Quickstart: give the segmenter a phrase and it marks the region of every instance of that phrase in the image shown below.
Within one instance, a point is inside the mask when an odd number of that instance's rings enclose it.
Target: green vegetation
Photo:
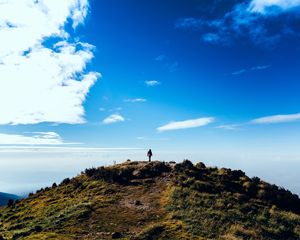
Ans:
[[[88,169],[77,177],[63,180],[61,184],[53,184],[51,188],[41,189],[27,198],[14,203],[0,209],[0,239],[58,239],[62,240],[77,239],[126,239],[141,240],[164,239],[227,239],[231,240],[246,239],[291,239],[300,239],[300,202],[299,197],[286,190],[262,181],[258,178],[248,178],[244,172],[227,169],[208,168],[202,162],[195,165],[186,160],[180,164],[157,162],[128,162],[112,166]]]

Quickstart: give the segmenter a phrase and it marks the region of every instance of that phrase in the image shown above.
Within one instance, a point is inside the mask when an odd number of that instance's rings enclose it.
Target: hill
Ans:
[[[131,239],[135,240],[168,239],[222,239],[231,240],[244,239],[287,240],[300,239],[300,201],[298,196],[284,189],[265,182],[256,177],[252,178],[247,177],[244,172],[237,170],[212,168],[200,163],[193,165],[190,161],[186,160],[180,164],[159,162],[127,162],[108,167],[87,169],[75,178],[63,180],[59,185],[55,184],[51,187],[42,189],[9,207],[3,207],[0,211],[0,239],[57,239],[61,240],[76,239]]]
[[[11,199],[15,200],[20,199],[20,197],[16,195],[7,193],[0,192],[0,206],[2,206],[7,205],[7,204],[10,198]]]

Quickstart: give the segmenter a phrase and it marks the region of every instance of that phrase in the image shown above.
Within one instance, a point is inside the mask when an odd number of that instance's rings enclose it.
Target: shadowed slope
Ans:
[[[2,206],[7,205],[7,204],[10,198],[11,199],[16,200],[20,199],[20,197],[16,195],[7,193],[0,192],[0,206]]]

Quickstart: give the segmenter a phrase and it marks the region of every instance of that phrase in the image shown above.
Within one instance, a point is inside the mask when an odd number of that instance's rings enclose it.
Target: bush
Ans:
[[[79,189],[82,185],[82,183],[77,179],[73,179],[72,182],[75,189]]]
[[[91,168],[89,169],[85,169],[85,174],[89,177],[91,177],[96,173],[97,169],[95,168]]]
[[[14,205],[14,200],[13,199],[9,199],[7,203],[7,207],[13,207]]]
[[[136,237],[137,240],[151,240],[158,239],[160,235],[164,232],[165,228],[165,226],[160,224],[156,224],[156,225],[151,226],[147,228]]]
[[[199,181],[195,181],[194,185],[193,183],[193,188],[198,191],[201,192],[213,193],[215,192],[215,188],[214,187],[211,183],[207,182]]]
[[[260,182],[260,178],[258,177],[253,177],[252,180],[257,186]]]
[[[42,231],[42,227],[39,225],[38,225],[34,227],[34,231],[37,232],[41,232]]]
[[[70,179],[69,178],[65,178],[62,182],[61,184],[66,185],[70,183]]]
[[[136,173],[133,175],[138,178],[146,178],[159,176],[163,174],[163,173],[170,172],[171,170],[170,166],[167,165],[163,162],[150,162],[140,169],[138,169]]]
[[[257,194],[257,198],[262,199],[260,200],[264,200],[267,199],[268,195],[268,192],[266,190],[262,189],[258,190]]]
[[[255,196],[257,191],[256,185],[252,182],[251,181],[247,181],[243,183],[243,186],[247,195],[251,196]]]
[[[206,165],[204,163],[200,162],[199,162],[194,166],[197,168],[201,169],[202,168],[206,168]]]
[[[235,170],[231,171],[231,178],[234,180],[239,180],[240,178],[245,176],[245,172],[244,172],[240,170]]]
[[[187,170],[193,170],[194,168],[194,166],[192,162],[186,159],[181,163],[176,164],[174,169],[176,170],[174,171],[181,172]]]
[[[132,170],[126,169],[121,170],[123,169],[107,168],[101,167],[96,169],[94,168],[90,169],[86,169],[85,174],[86,172],[87,176],[91,177],[97,180],[104,180],[108,182],[114,182],[121,183],[123,184],[128,182],[132,177],[130,173],[132,172]]]

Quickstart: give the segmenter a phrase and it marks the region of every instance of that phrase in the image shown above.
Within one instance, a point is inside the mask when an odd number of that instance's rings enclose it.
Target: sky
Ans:
[[[0,191],[20,194],[35,190],[79,173],[87,167],[111,164],[129,159],[145,161],[147,149],[151,148],[155,159],[164,161],[189,159],[195,162],[202,161],[208,165],[241,169],[251,176],[256,176],[289,189],[300,195],[300,177],[297,171],[300,166],[300,100],[299,95],[300,31],[300,0],[294,0],[205,0],[164,0],[125,0],[0,0]]]

